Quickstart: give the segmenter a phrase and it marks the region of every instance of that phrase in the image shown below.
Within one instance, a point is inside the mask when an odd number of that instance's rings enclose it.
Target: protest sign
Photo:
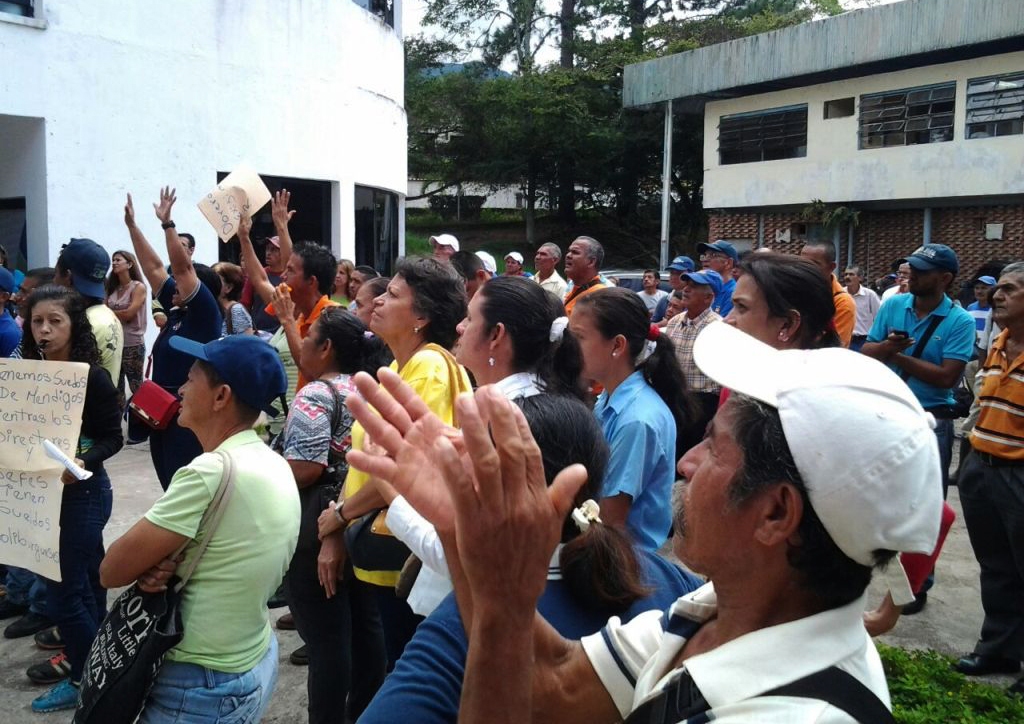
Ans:
[[[257,173],[247,166],[240,166],[227,176],[198,203],[198,207],[223,242],[230,240],[236,233],[242,213],[251,216],[264,206],[272,198],[270,192]]]
[[[59,556],[59,526],[63,484],[59,481],[64,467],[47,453],[43,441],[47,440],[73,459],[76,455],[89,369],[84,363],[0,359],[0,562],[28,569],[54,580],[60,581]]]

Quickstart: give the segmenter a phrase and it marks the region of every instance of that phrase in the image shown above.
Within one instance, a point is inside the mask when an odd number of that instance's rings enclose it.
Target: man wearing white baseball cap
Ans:
[[[429,242],[433,250],[434,257],[442,261],[448,261],[454,253],[460,250],[458,238],[451,234],[445,233],[429,237]]]
[[[602,631],[578,643],[566,641],[535,612],[551,554],[585,473],[578,465],[567,469],[546,489],[541,457],[518,411],[486,387],[458,400],[463,453],[411,403],[405,403],[419,420],[406,440],[371,413],[364,416],[395,457],[416,462],[374,464],[422,513],[434,512],[451,561],[457,554],[462,572],[455,587],[470,643],[460,715],[468,721],[516,721],[737,722],[893,722],[884,671],[862,623],[864,592],[875,569],[892,559],[895,551],[929,552],[936,546],[942,501],[935,479],[939,464],[932,419],[899,377],[874,360],[843,349],[777,351],[726,324],[713,323],[697,339],[693,354],[702,371],[733,392],[714,420],[704,441],[681,458],[679,469],[685,480],[674,499],[675,554],[710,583],[678,600],[668,611],[644,613],[625,624],[613,617]],[[385,417],[408,429],[406,411]],[[412,398],[386,379],[395,400]]]
[[[505,268],[504,276],[519,276],[527,278],[532,278],[532,274],[523,270],[524,257],[520,252],[514,251],[506,254],[504,258]]]

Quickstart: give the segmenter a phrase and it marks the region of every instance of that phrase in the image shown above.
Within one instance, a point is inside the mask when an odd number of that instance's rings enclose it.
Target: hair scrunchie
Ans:
[[[567,316],[561,316],[554,319],[551,324],[549,331],[549,341],[553,343],[559,342],[562,339],[569,320]]]

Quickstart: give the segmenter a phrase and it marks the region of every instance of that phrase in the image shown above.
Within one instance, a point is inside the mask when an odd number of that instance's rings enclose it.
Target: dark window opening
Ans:
[[[824,120],[853,116],[855,112],[855,98],[850,97],[826,101],[824,105]]]
[[[747,114],[721,117],[719,127],[719,152],[721,165],[806,157],[807,129],[807,106],[803,105]]]
[[[969,80],[967,88],[966,110],[966,138],[971,139],[1024,134],[1024,71],[1003,75]]]
[[[289,223],[289,233],[293,242],[314,241],[327,248],[331,249],[331,182],[265,175],[260,174],[261,178],[272,194],[286,188],[291,194],[289,207],[297,212]],[[263,263],[267,238],[276,234],[271,215],[271,206],[268,202],[254,217],[251,237],[257,254]],[[236,237],[227,242],[219,245],[219,260],[240,263],[240,247]],[[224,172],[217,172],[217,182],[222,181],[228,174]]]
[[[865,149],[952,141],[955,106],[955,83],[943,84],[861,96],[860,103],[859,136],[860,149]]]
[[[26,197],[17,197],[13,198],[0,198],[0,244],[7,253],[7,268],[11,271],[18,269],[27,272],[27,240]]]
[[[355,4],[365,9],[369,12],[375,15],[384,23],[393,28],[394,26],[394,0],[354,0]]]
[[[0,12],[28,18],[35,18],[35,0],[0,0]]]
[[[398,194],[358,185],[355,188],[355,237],[356,265],[367,265],[374,268],[383,275],[391,276],[394,263],[398,255]]]

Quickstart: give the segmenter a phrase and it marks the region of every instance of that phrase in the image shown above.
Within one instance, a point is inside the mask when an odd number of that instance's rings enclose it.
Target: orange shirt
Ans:
[[[581,286],[575,284],[563,301],[567,316],[571,314],[576,302],[582,297],[595,291],[611,286],[601,281],[600,277],[596,276],[589,282]]]
[[[848,348],[851,342],[856,320],[856,303],[852,296],[844,289],[833,273],[831,280],[834,304],[836,310],[833,320],[836,330],[843,346]]]
[[[980,405],[979,418],[971,434],[970,441],[974,449],[998,458],[1024,462],[1024,359],[1024,352],[1012,361],[1008,359],[1006,351],[1010,330],[1003,330],[992,344],[988,357],[979,371],[975,387]]]

